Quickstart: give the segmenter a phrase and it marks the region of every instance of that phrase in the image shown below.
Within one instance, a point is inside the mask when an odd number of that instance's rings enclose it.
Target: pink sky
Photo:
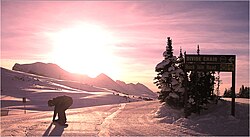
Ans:
[[[48,53],[54,49],[50,39],[46,34],[60,31],[65,28],[69,28],[80,22],[99,25],[111,32],[115,37],[119,39],[112,48],[113,53],[121,65],[112,69],[119,69],[121,74],[120,77],[111,77],[114,79],[119,79],[128,82],[140,82],[157,92],[156,86],[153,83],[153,78],[157,75],[154,71],[156,65],[163,60],[162,54],[165,50],[165,46],[166,37],[171,37],[173,41],[174,54],[178,56],[180,47],[189,54],[196,53],[196,48],[199,43],[201,50],[201,54],[232,54],[237,56],[237,66],[236,85],[238,90],[241,85],[249,86],[249,2],[245,1],[237,2],[219,2],[215,1],[209,2],[201,2],[197,1],[189,2],[180,1],[176,2],[170,1],[73,1],[4,1],[1,2],[2,15],[1,18],[2,45],[1,43],[1,67],[10,68],[16,63],[32,63],[38,61],[56,63],[54,59],[48,57]],[[221,89],[229,88],[231,84],[231,73],[222,73],[223,84]],[[109,75],[107,70],[105,73]]]

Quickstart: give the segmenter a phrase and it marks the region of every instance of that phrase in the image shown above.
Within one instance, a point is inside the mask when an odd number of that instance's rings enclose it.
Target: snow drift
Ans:
[[[235,117],[231,116],[231,102],[229,101],[224,100],[220,100],[217,105],[213,104],[211,104],[209,109],[205,111],[203,111],[200,115],[194,114],[187,118],[185,118],[182,111],[180,110],[173,109],[167,105],[163,104],[159,108],[157,112],[155,113],[155,117],[158,118],[159,122],[162,123],[172,124],[183,127],[184,128],[191,129],[197,132],[201,133],[205,135],[222,136],[248,136],[249,134],[249,99],[241,99],[237,98],[236,101],[236,115]]]

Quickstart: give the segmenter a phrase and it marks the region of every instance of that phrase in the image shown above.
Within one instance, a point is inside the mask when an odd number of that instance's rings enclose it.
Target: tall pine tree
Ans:
[[[177,107],[178,108],[183,107],[184,103],[183,101],[184,89],[182,85],[184,73],[180,68],[176,57],[176,56],[173,55],[173,53],[172,41],[169,36],[167,39],[167,43],[166,50],[163,54],[164,60],[158,64],[157,65],[155,69],[156,72],[158,73],[154,80],[155,80],[154,84],[160,89],[159,94],[159,99],[161,102],[165,102],[171,106],[173,107]]]

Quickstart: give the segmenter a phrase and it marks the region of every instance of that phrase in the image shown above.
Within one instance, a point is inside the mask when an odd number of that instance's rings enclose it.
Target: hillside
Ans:
[[[51,109],[47,105],[47,101],[52,98],[58,96],[62,95],[66,95],[70,96],[74,99],[74,103],[72,108],[79,108],[89,106],[95,106],[111,104],[116,104],[128,102],[139,101],[139,99],[133,98],[125,98],[122,96],[118,96],[116,92],[112,92],[106,89],[85,84],[80,84],[82,83],[72,81],[60,80],[55,79],[22,72],[5,69],[1,68],[1,110],[7,109],[11,109],[13,111],[10,113],[16,113],[19,109],[23,109],[22,97],[24,97],[27,99],[26,108],[31,111],[46,111]]]
[[[90,78],[86,75],[83,75],[71,73],[66,71],[57,65],[52,63],[48,63],[36,62],[37,63],[27,64],[20,64],[16,63],[12,68],[12,70],[14,70],[29,73],[38,75],[43,76],[59,79],[68,80],[80,80],[80,79],[84,81],[85,79],[89,79]]]
[[[140,83],[135,84],[131,83],[127,84],[125,82],[118,80],[117,79],[116,83],[125,89],[126,89],[126,93],[129,94],[139,95],[146,96],[150,95],[150,97],[154,97],[155,99],[156,95],[155,93],[154,93],[148,88],[144,85]],[[141,92],[138,92],[139,91]]]
[[[112,90],[119,91],[123,91],[127,90],[125,89],[118,84],[108,76],[107,75],[102,73],[102,74],[99,75],[95,78],[91,78],[93,79],[89,80],[88,84],[93,85],[100,87],[106,88]]]
[[[155,98],[157,97],[156,93],[155,93],[144,85],[139,83],[135,84],[131,83],[127,84],[119,80],[115,81],[105,74],[102,73],[95,78],[91,78],[85,75],[76,74],[70,73],[64,70],[57,65],[56,64],[48,63],[36,62],[38,63],[26,64],[15,64],[12,69],[18,71],[20,71],[33,74],[64,80],[71,81],[77,81],[83,84],[104,88],[129,95],[133,95],[145,97]]]

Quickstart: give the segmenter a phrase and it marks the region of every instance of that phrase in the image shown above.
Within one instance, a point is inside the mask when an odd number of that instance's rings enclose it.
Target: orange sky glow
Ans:
[[[37,62],[54,63],[58,65],[69,72],[86,74],[93,78],[103,72],[115,80],[122,80],[128,83],[132,82],[135,83],[139,82],[144,84],[154,91],[158,91],[156,87],[152,82],[157,73],[154,71],[157,64],[163,60],[162,54],[166,46],[166,37],[170,37],[173,41],[174,55],[178,57],[180,47],[189,54],[195,54],[197,45],[200,44],[201,54],[219,54],[236,55],[237,59],[236,85],[238,90],[241,85],[249,86],[249,1],[231,2],[226,2],[212,1],[208,2],[196,1],[189,2],[183,1],[78,1],[11,1],[3,0],[1,3],[2,14],[1,19],[1,67],[11,69],[14,63],[32,63]],[[231,73],[221,73],[222,80],[221,91],[231,86]]]

